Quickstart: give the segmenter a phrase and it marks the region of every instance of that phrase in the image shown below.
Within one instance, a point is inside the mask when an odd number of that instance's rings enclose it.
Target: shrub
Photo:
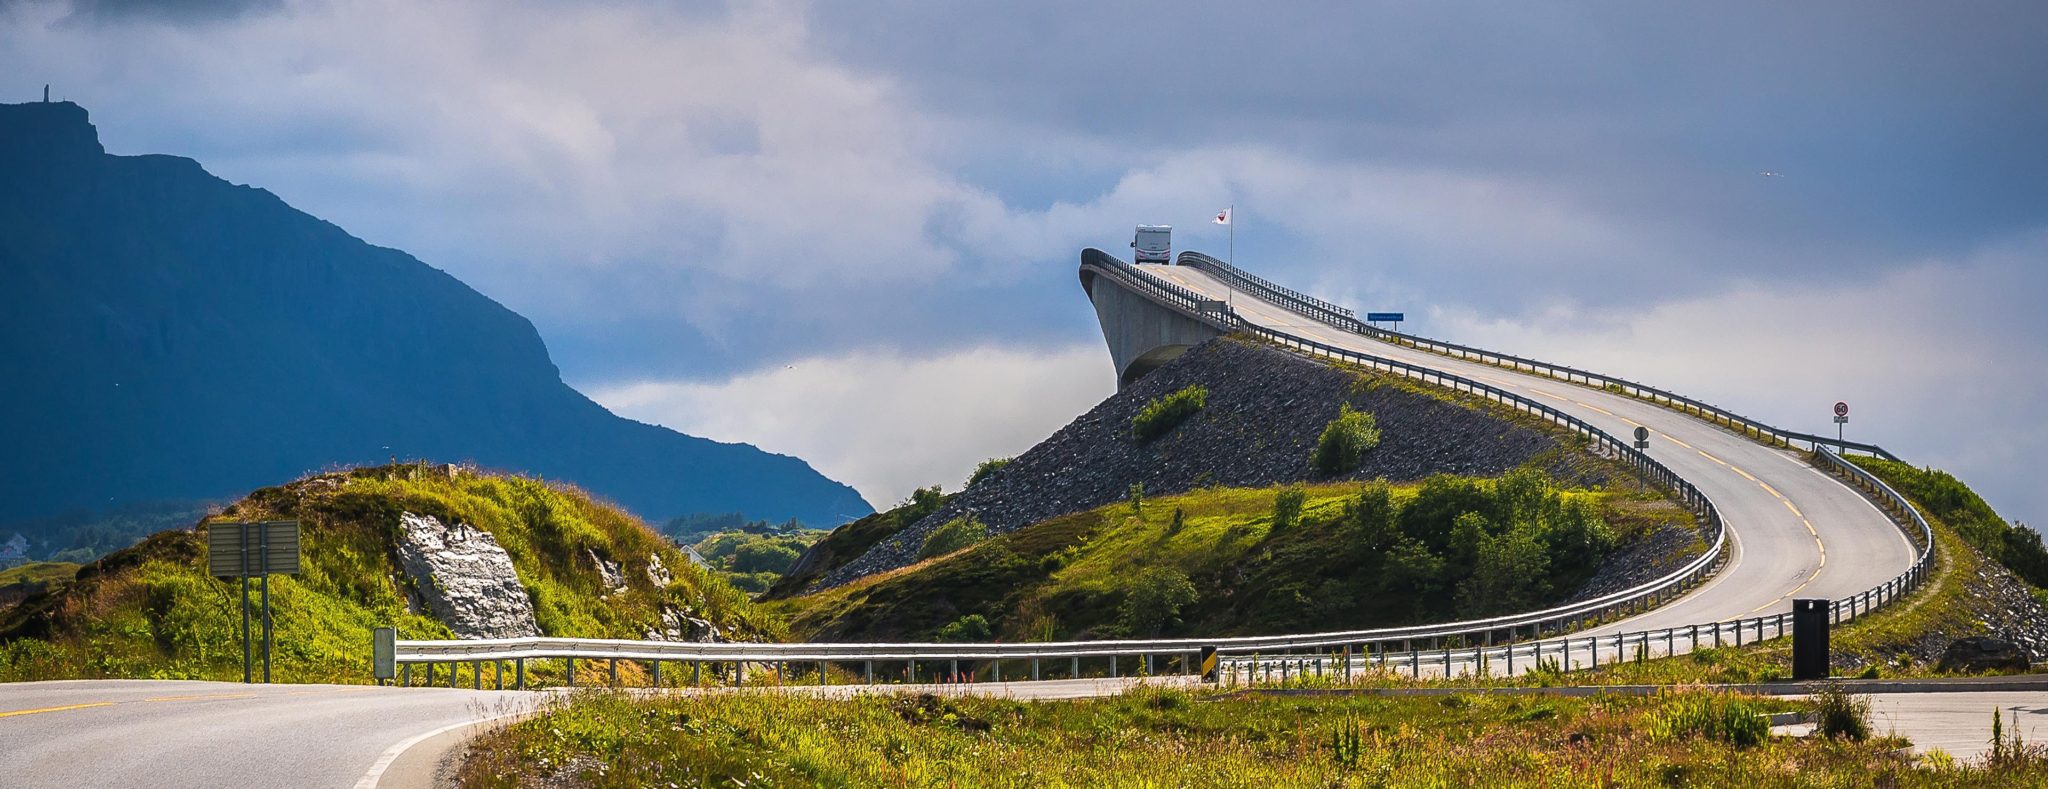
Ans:
[[[1292,527],[1298,523],[1306,500],[1306,490],[1298,484],[1285,487],[1277,493],[1274,502],[1272,528],[1276,530],[1284,530]]]
[[[920,560],[952,553],[972,546],[986,539],[989,535],[987,527],[971,517],[960,517],[941,525],[928,536],[915,557]]]
[[[773,542],[758,539],[741,545],[734,551],[730,570],[741,574],[763,573],[779,574],[787,570],[799,557],[799,551],[791,547]]]
[[[962,617],[940,628],[935,634],[936,640],[943,642],[983,642],[991,640],[993,633],[990,625],[984,616],[977,614],[971,614]]]
[[[979,463],[966,482],[964,487],[968,488],[972,487],[988,476],[1013,462],[1014,458],[991,458]]]
[[[1187,575],[1176,567],[1151,567],[1139,573],[1132,588],[1126,594],[1119,611],[1119,623],[1126,635],[1136,636],[1155,635],[1180,623],[1180,614],[1183,609],[1199,599],[1199,595]]]
[[[905,524],[913,524],[936,511],[943,503],[944,499],[940,485],[934,485],[927,488],[917,488],[909,498],[899,504],[899,508],[905,508],[903,514],[897,522]]]
[[[1829,737],[1836,737],[1859,741],[1866,739],[1869,735],[1868,719],[1870,704],[1869,698],[1849,693],[1840,683],[1826,682],[1814,687],[1809,698],[1817,704],[1816,733]]]
[[[1206,406],[1207,389],[1200,385],[1191,385],[1163,397],[1151,401],[1141,409],[1132,422],[1133,435],[1140,441],[1150,441],[1170,431],[1188,417]]]
[[[1650,732],[1652,739],[1668,742],[1702,738],[1715,740],[1742,747],[1760,744],[1769,734],[1769,722],[1762,708],[1755,703],[1727,695],[1711,693],[1685,693],[1674,697],[1650,715]]]
[[[1348,404],[1343,404],[1337,417],[1326,426],[1319,439],[1311,459],[1312,466],[1321,473],[1331,476],[1357,469],[1367,452],[1378,446],[1381,436],[1372,413],[1356,411]]]

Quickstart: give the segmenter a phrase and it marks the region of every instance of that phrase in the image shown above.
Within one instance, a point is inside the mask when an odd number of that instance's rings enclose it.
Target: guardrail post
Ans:
[[[435,676],[436,664],[430,661],[425,663],[425,678],[423,686],[430,687],[434,686],[436,681]]]
[[[865,684],[874,685],[874,661],[872,659],[864,661],[864,668]]]
[[[501,691],[504,689],[504,681],[503,672],[504,662],[501,660],[494,660],[494,681],[495,689]]]
[[[1039,681],[1041,677],[1040,660],[1038,657],[1033,657],[1031,661],[1031,672],[1033,681]]]
[[[652,661],[651,672],[651,682],[654,687],[659,688],[663,686],[661,665],[662,661],[658,659]]]
[[[472,662],[474,690],[481,690],[481,661]]]
[[[1078,655],[1071,658],[1071,677],[1075,679],[1081,678],[1080,659]]]
[[[525,667],[525,658],[517,658],[515,661],[515,690],[526,690]]]
[[[566,681],[566,687],[575,687],[575,661],[573,657],[565,657],[564,662]]]
[[[608,671],[608,685],[611,687],[616,687],[618,682],[617,661],[616,657],[607,659]]]
[[[991,662],[992,676],[993,681],[999,683],[1003,681],[1001,670],[1002,661],[999,657]]]
[[[411,687],[411,663],[403,663],[399,667],[401,678],[401,685],[407,687]]]
[[[459,662],[454,661],[450,661],[448,670],[449,686],[452,689],[457,687],[457,682],[459,671]]]

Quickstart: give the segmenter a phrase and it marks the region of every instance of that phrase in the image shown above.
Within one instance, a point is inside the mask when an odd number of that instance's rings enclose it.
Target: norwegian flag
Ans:
[[[1231,213],[1232,209],[1227,208],[1218,212],[1213,219],[1214,223],[1222,225],[1227,225],[1231,224]]]

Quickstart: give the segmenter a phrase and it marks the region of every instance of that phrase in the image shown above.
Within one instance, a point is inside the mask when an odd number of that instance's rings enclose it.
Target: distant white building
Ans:
[[[23,536],[17,533],[4,543],[0,543],[0,567],[16,565],[27,561],[30,544]]]

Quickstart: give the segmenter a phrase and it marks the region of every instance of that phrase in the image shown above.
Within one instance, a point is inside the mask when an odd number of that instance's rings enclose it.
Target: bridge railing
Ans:
[[[1784,446],[1804,445],[1808,449],[1831,446],[1843,453],[1859,452],[1899,462],[1899,458],[1880,446],[1782,429],[1711,404],[1627,379],[1571,367],[1378,328],[1353,317],[1348,309],[1336,313],[1326,301],[1307,298],[1200,252],[1185,251],[1177,259],[1177,264],[1204,272],[1230,286],[1251,293],[1271,303],[1346,331],[1449,357],[1465,359],[1613,391],[1685,412],[1747,435],[1756,440]]]
[[[1246,332],[1292,349],[1448,387],[1536,415],[1586,437],[1598,451],[1628,463],[1647,478],[1670,489],[1699,516],[1708,536],[1708,551],[1664,577],[1598,598],[1529,613],[1443,624],[1271,636],[989,644],[880,643],[702,643],[541,637],[475,640],[395,641],[394,656],[410,684],[413,665],[425,665],[432,683],[433,666],[446,665],[453,685],[456,665],[472,665],[474,683],[483,685],[483,663],[513,662],[518,685],[524,685],[527,660],[561,660],[573,684],[577,659],[650,662],[658,684],[663,662],[688,664],[694,684],[708,665],[721,681],[743,681],[748,665],[817,664],[816,681],[830,682],[828,666],[861,667],[865,681],[875,681],[877,663],[904,665],[903,680],[915,682],[923,665],[929,678],[961,678],[961,662],[986,664],[999,682],[1006,662],[1040,680],[1048,660],[1066,677],[1082,676],[1084,660],[1103,662],[1102,676],[1114,677],[1127,664],[1133,673],[1157,674],[1164,656],[1166,670],[1192,673],[1203,668],[1199,657],[1212,653],[1218,676],[1233,681],[1341,671],[1347,676],[1363,667],[1422,676],[1423,670],[1487,674],[1492,666],[1530,671],[1547,659],[1566,670],[1624,659],[1632,645],[1639,654],[1672,653],[1681,636],[1691,648],[1785,635],[1789,613],[1579,638],[1569,633],[1609,618],[1644,611],[1681,594],[1706,579],[1726,556],[1727,528],[1713,502],[1689,482],[1632,445],[1551,406],[1484,383],[1434,369],[1341,348],[1248,323],[1229,309],[1096,250],[1083,256],[1083,271],[1107,278],[1221,330]],[[1921,542],[1920,556],[1907,572],[1871,590],[1832,602],[1837,622],[1864,615],[1905,595],[1923,583],[1934,561],[1932,529],[1906,499],[1874,476],[1822,447],[1815,451],[1823,463],[1873,493]]]

